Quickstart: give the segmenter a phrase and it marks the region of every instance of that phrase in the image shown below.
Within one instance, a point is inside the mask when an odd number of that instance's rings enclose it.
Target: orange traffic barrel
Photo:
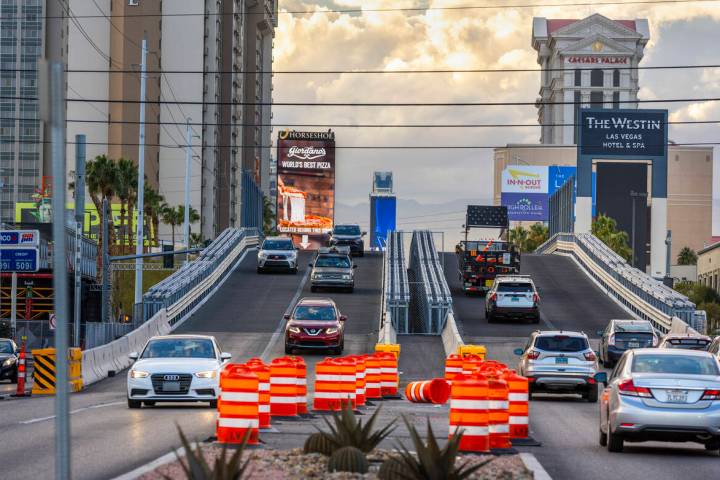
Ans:
[[[354,359],[356,363],[356,406],[364,406],[366,402],[365,391],[365,382],[366,360],[366,355],[351,355],[346,358]]]
[[[216,431],[218,442],[223,443],[241,443],[248,434],[248,444],[258,444],[259,416],[259,377],[244,365],[230,364],[220,372],[220,395],[218,399],[218,418]]]
[[[453,380],[455,376],[463,373],[463,359],[461,355],[455,354],[451,354],[446,358],[445,367],[445,379],[450,382]]]
[[[326,411],[339,410],[341,396],[337,362],[335,358],[326,358],[315,365],[315,382],[313,404],[313,409],[317,411]]]
[[[490,448],[495,449],[502,449],[511,448],[509,433],[509,406],[508,402],[509,394],[508,383],[498,374],[492,374],[488,373],[487,375],[489,386],[489,420]]]
[[[450,427],[449,432],[451,436],[458,431],[464,431],[459,447],[460,451],[479,452],[489,452],[489,385],[487,380],[481,375],[476,374],[471,376],[459,375],[452,381],[451,392],[449,423]]]
[[[407,385],[405,391],[405,395],[408,400],[414,403],[423,403],[444,404],[448,401],[451,392],[449,383],[444,379],[439,378],[431,380],[411,382]]]
[[[247,368],[258,376],[259,380],[259,428],[263,429],[271,427],[270,418],[270,367],[258,358],[251,358],[246,364]]]
[[[365,389],[366,399],[378,399],[382,398],[381,381],[382,381],[381,368],[381,362],[380,357],[375,354],[370,354],[366,356],[366,367],[365,376],[366,384]]]
[[[473,354],[469,354],[462,358],[462,375],[468,376],[474,374],[484,363],[481,357]]]
[[[297,387],[296,366],[294,361],[288,357],[282,357],[272,360],[270,367],[270,412],[272,416],[298,416],[297,403]]]
[[[509,434],[511,439],[526,439],[529,435],[529,382],[527,378],[518,375],[515,371],[511,370],[504,373],[504,378],[508,385],[509,393],[508,397],[509,403]]]
[[[336,359],[337,363],[337,368],[341,407],[348,405],[355,409],[357,405],[356,401],[357,397],[356,392],[356,361],[350,358],[342,357]],[[390,353],[389,355],[394,355]]]
[[[374,354],[379,356],[381,363],[381,392],[382,396],[397,396],[399,383],[398,368],[398,359],[394,354],[385,352],[379,352]]]
[[[292,359],[295,363],[296,371],[296,385],[297,389],[296,392],[297,396],[296,400],[297,406],[297,414],[308,414],[307,399],[307,367],[305,362],[302,357],[292,357]]]

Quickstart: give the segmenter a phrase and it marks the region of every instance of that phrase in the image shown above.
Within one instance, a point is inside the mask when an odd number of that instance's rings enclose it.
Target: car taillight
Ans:
[[[527,358],[531,360],[535,360],[539,358],[540,352],[535,350],[530,350],[527,355]]]
[[[619,393],[622,395],[639,397],[648,398],[652,398],[652,394],[649,388],[635,386],[632,379],[627,379],[629,380],[625,380],[618,385]]]
[[[594,361],[596,360],[596,356],[594,352],[588,352],[584,353],[584,356],[587,361]]]
[[[653,335],[652,346],[656,348],[659,343],[659,338],[657,336]]]
[[[497,295],[498,294],[494,293],[490,295],[490,299],[488,299],[492,302],[495,302],[497,299]]]
[[[538,303],[539,299],[539,297],[537,293],[534,293],[533,296],[533,301],[534,303]]]
[[[701,399],[702,400],[720,400],[720,390],[705,390],[705,391]]]
[[[608,345],[614,346],[615,344],[615,336],[616,335],[612,334],[608,337]]]

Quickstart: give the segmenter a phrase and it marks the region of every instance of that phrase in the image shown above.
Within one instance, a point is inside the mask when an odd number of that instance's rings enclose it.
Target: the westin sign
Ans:
[[[663,111],[648,111],[638,110],[628,111],[606,110],[602,111],[596,110],[586,111],[580,110],[581,135],[580,146],[582,155],[637,156],[664,156],[667,140],[667,134],[666,123],[667,113]]]

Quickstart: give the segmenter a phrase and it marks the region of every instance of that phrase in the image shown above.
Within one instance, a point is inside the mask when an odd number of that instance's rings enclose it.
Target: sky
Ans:
[[[432,69],[537,68],[536,53],[531,47],[532,17],[583,18],[597,12],[613,19],[648,18],[652,35],[640,66],[720,63],[720,2],[712,1],[680,4],[580,6],[517,8],[532,3],[570,3],[574,0],[430,0],[338,0],[330,1],[284,0],[280,5],[279,23],[274,42],[274,70]],[[538,95],[540,76],[538,72],[522,73],[408,74],[362,75],[353,74],[305,75],[275,74],[274,79],[274,101],[401,102],[534,101]],[[434,204],[460,199],[490,199],[492,195],[492,150],[337,150],[337,201],[346,204],[366,203],[373,170],[393,170],[396,190],[401,198]],[[536,107],[286,107],[275,105],[273,123],[374,123],[387,124],[420,123],[537,123]],[[539,127],[524,128],[428,129],[392,128],[335,128],[337,146],[382,145],[503,145],[509,143],[538,143]],[[720,69],[640,71],[640,99],[691,97],[720,97]],[[689,104],[652,104],[652,108],[669,108],[672,120],[720,120],[720,101]],[[670,127],[670,139],[679,143],[720,141],[717,124]],[[327,13],[327,9],[362,9],[427,6],[436,7],[505,4],[517,6],[494,9],[395,12]],[[282,12],[314,11],[301,15]],[[718,151],[714,162],[718,171]]]

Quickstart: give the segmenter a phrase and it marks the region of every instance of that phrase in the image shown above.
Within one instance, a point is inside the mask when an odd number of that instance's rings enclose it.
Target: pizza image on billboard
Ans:
[[[280,132],[278,140],[277,165],[277,230],[282,233],[297,235],[322,236],[332,230],[334,222],[335,184],[335,141],[333,132],[300,132],[287,130]]]

